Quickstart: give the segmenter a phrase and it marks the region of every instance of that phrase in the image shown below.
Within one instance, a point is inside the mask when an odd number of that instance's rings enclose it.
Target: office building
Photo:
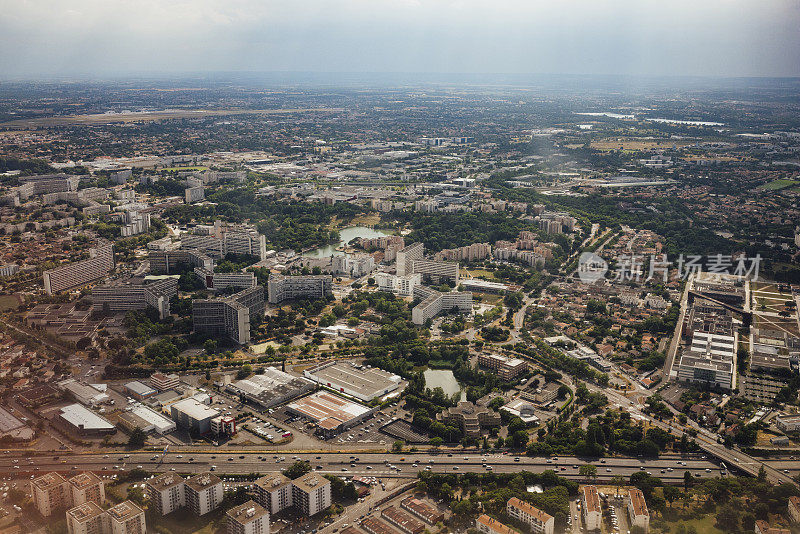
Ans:
[[[91,472],[84,472],[69,479],[69,483],[71,495],[71,506],[77,506],[89,502],[93,502],[99,505],[105,504],[105,488],[103,480]]]
[[[411,268],[411,263],[415,260],[423,258],[424,252],[424,245],[418,242],[407,246],[396,252],[396,274],[399,276],[404,276],[408,274],[413,274],[414,271]]]
[[[160,319],[164,319],[170,315],[170,299],[177,295],[178,284],[176,279],[168,278],[142,285],[138,284],[122,283],[109,284],[93,287],[90,297],[94,305],[101,308],[107,307],[113,312],[133,310],[140,310],[151,307],[158,311]]]
[[[223,499],[223,485],[221,479],[213,474],[207,473],[203,473],[190,478],[185,481],[185,493],[186,503],[189,508],[195,515],[202,516],[216,509],[221,503]]]
[[[280,473],[275,473],[259,478],[254,484],[254,488],[255,498],[258,503],[272,514],[276,514],[285,509],[293,506],[293,498],[292,481]]]
[[[301,299],[321,299],[332,293],[332,275],[316,275],[286,276],[273,274],[269,276],[268,285],[268,301],[272,304],[278,304],[286,300]]]
[[[730,335],[722,335],[695,331],[692,337],[691,346],[682,354],[678,368],[677,375],[679,381],[727,390],[733,390],[736,383],[736,352],[738,333],[734,332]]]
[[[331,482],[322,476],[315,473],[309,473],[293,481],[293,506],[302,514],[309,517],[313,516],[329,507],[332,501],[331,490]]]
[[[159,372],[155,372],[150,377],[150,385],[161,392],[171,389],[177,388],[180,382],[180,377],[176,374],[166,374]]]
[[[211,433],[217,436],[225,435],[230,436],[235,435],[237,430],[236,425],[236,420],[234,416],[219,415],[211,420]]]
[[[227,534],[269,534],[269,512],[257,503],[251,500],[239,505],[227,511]]]
[[[237,343],[246,345],[250,340],[250,319],[264,314],[265,307],[263,286],[257,285],[243,290],[230,296],[210,299],[193,299],[192,304],[193,327],[194,331],[212,335],[225,335]]]
[[[638,527],[644,531],[645,533],[649,531],[649,514],[644,496],[641,490],[637,488],[632,488],[628,490],[625,501],[630,525]]]
[[[107,510],[110,524],[110,534],[146,534],[147,531],[144,511],[131,501],[125,501]]]
[[[85,285],[108,274],[115,267],[113,245],[105,242],[90,250],[90,259],[76,262],[43,272],[44,289],[50,295],[72,288]]]
[[[147,486],[149,498],[149,505],[155,512],[158,516],[164,516],[184,507],[186,505],[185,488],[185,480],[177,474],[167,473],[152,479],[147,482]]]
[[[586,530],[600,530],[602,521],[602,513],[599,495],[596,487],[587,485],[583,487],[581,498],[582,508],[581,510]]]
[[[181,400],[170,405],[170,413],[173,420],[179,428],[202,434],[210,432],[211,428],[211,420],[217,417],[220,413],[215,409],[211,408],[200,402],[196,399],[191,397],[186,399]]]
[[[67,530],[68,534],[106,534],[110,532],[110,523],[108,515],[97,503],[89,501],[67,510],[66,515]]]
[[[531,532],[538,534],[553,534],[554,528],[554,518],[548,514],[513,496],[507,503],[506,511],[509,516],[530,526]]]
[[[475,528],[482,534],[519,534],[519,532],[504,524],[492,518],[485,514],[481,514],[475,521]]]
[[[518,376],[528,372],[528,364],[524,360],[517,358],[511,358],[496,354],[492,354],[480,353],[478,357],[478,362],[480,366],[496,371],[498,376],[502,379],[508,381],[512,380]]]
[[[34,506],[42,516],[49,517],[56,512],[64,510],[71,505],[71,492],[69,483],[58,473],[51,472],[34,479],[30,483],[32,497]]]
[[[452,424],[461,428],[467,437],[480,437],[482,433],[482,428],[493,427],[499,427],[502,421],[500,415],[496,412],[484,406],[477,405],[468,401],[460,401],[456,407],[451,407],[442,412],[437,415],[437,419],[447,424]]]

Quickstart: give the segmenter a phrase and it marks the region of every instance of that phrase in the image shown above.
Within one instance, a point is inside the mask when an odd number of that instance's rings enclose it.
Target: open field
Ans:
[[[19,129],[82,125],[96,125],[116,123],[126,123],[149,122],[172,119],[213,117],[214,116],[241,115],[281,114],[319,112],[334,112],[341,111],[341,108],[310,108],[306,109],[269,109],[251,110],[241,109],[237,110],[229,109],[216,110],[212,109],[184,110],[180,109],[151,112],[137,112],[113,114],[71,115],[16,120],[0,123],[0,128]]]
[[[609,138],[605,139],[591,141],[591,148],[598,150],[616,150],[641,151],[670,148],[674,145],[680,147],[693,145],[695,141],[685,140],[677,140],[635,139],[616,139]]]

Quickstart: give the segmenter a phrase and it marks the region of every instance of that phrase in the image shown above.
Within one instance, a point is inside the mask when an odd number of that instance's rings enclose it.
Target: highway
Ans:
[[[560,476],[576,480],[581,479],[577,468],[588,461],[573,457],[537,458],[490,453],[465,452],[432,454],[428,452],[391,454],[385,453],[302,453],[284,456],[269,450],[261,453],[247,452],[197,452],[186,451],[169,453],[143,452],[92,453],[88,454],[26,456],[26,452],[0,456],[0,474],[21,478],[42,474],[50,471],[69,472],[93,471],[99,474],[112,475],[139,467],[152,473],[173,471],[184,474],[212,471],[220,475],[276,472],[289,466],[298,458],[309,462],[314,470],[323,474],[335,474],[343,476],[374,476],[380,478],[413,478],[421,470],[443,473],[490,472],[505,473],[522,471],[541,472],[549,469],[557,471]],[[653,460],[630,458],[607,458],[590,462],[597,467],[597,481],[607,481],[619,474],[627,479],[635,472],[646,471],[666,481],[682,481],[684,472],[688,470],[694,475],[707,477],[720,475],[719,467],[711,461],[696,457],[671,456]]]

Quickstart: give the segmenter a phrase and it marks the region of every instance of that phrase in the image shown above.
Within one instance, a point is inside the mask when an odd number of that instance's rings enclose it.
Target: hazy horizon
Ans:
[[[573,0],[562,2],[499,0],[489,4],[475,0],[302,0],[294,3],[271,0],[124,1],[120,0],[26,1],[0,0],[0,70],[4,79],[31,79],[200,75],[212,73],[357,73],[483,75],[570,75],[656,77],[800,77],[800,0],[723,0],[658,2],[650,0]]]

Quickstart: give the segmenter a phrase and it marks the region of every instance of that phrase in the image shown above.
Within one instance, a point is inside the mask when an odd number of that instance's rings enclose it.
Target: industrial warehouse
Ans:
[[[301,377],[297,377],[271,367],[266,367],[262,374],[257,374],[245,379],[234,382],[226,386],[226,391],[239,397],[243,397],[263,409],[267,409],[286,402],[294,398],[314,390],[316,386],[312,382]]]
[[[351,362],[330,362],[304,372],[305,377],[323,386],[330,388],[364,402],[368,402],[397,390],[401,382],[401,377],[383,370]]]
[[[333,436],[363,421],[374,414],[377,408],[371,408],[343,398],[327,391],[321,391],[289,403],[286,407],[288,412],[310,420],[316,424],[320,433],[327,437]]]

